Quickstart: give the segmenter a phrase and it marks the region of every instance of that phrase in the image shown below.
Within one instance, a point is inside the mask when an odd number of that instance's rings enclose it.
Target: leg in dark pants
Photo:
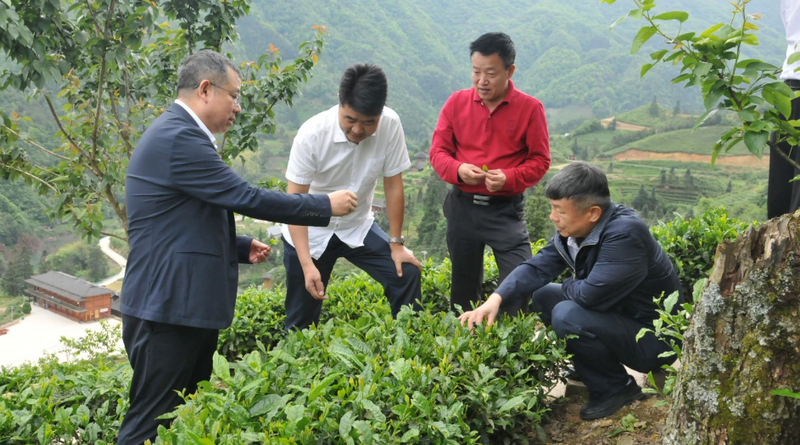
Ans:
[[[413,305],[417,308],[417,302],[421,297],[420,270],[408,263],[403,264],[403,277],[398,277],[391,253],[387,235],[374,223],[364,240],[364,246],[351,248],[342,242],[334,234],[320,259],[313,261],[320,272],[323,283],[326,287],[336,260],[343,257],[366,272],[383,286],[385,294],[392,308],[392,315],[395,316],[403,305]],[[303,329],[314,323],[318,323],[322,302],[313,298],[305,288],[303,273],[295,249],[284,240],[284,263],[287,270],[286,329]]]
[[[800,173],[782,157],[775,153],[770,153],[769,166],[769,173],[767,201],[767,217],[771,219],[787,213],[792,213],[800,207],[800,181],[788,182]],[[785,153],[800,165],[800,147],[791,146],[788,142],[778,143],[778,149]],[[792,100],[792,109],[789,120],[795,120],[800,119],[800,99],[796,98]],[[800,84],[795,84],[791,87],[795,91],[799,90]],[[771,138],[772,143],[776,142],[776,134],[772,133]]]
[[[460,305],[463,311],[471,310],[473,305],[479,303],[483,298],[483,267],[484,249],[486,245],[492,247],[499,270],[499,282],[503,281],[518,265],[531,257],[530,243],[524,220],[523,202],[499,202],[488,205],[478,205],[473,203],[472,199],[451,191],[446,198],[443,209],[447,220],[447,243],[452,265],[451,306],[455,311],[455,305]],[[526,310],[530,298],[523,298],[502,305],[501,312],[516,315],[519,310]]]
[[[658,370],[662,365],[670,363],[675,358],[658,358],[658,355],[670,349],[668,345],[651,334],[645,336],[637,342],[635,338],[642,327],[652,328],[652,323],[633,319],[614,312],[599,312],[585,309],[573,301],[566,300],[559,284],[549,284],[533,294],[533,311],[541,311],[543,323],[552,327],[561,339],[569,335],[578,335],[577,339],[568,340],[567,349],[573,356],[573,361],[576,370],[581,376],[589,391],[591,400],[604,400],[612,396],[624,388],[628,382],[629,378],[623,364],[639,372],[648,372]]]
[[[130,363],[133,369],[133,377],[130,390],[130,407],[122,422],[117,445],[141,445],[147,438],[154,442],[159,425],[169,426],[170,420],[155,420],[161,415],[170,412],[183,401],[176,392],[185,390],[185,394],[195,393],[199,382],[210,378],[213,365],[212,357],[217,345],[218,330],[180,326],[149,321],[130,316],[123,315],[123,339]]]

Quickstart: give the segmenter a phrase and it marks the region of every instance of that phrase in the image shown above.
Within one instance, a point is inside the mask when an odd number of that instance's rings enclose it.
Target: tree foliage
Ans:
[[[5,0],[0,3],[0,48],[14,64],[0,73],[0,88],[25,92],[32,98],[43,98],[56,125],[57,148],[50,149],[25,125],[26,117],[0,106],[0,175],[10,179],[21,179],[41,193],[55,195],[57,202],[48,215],[71,222],[84,236],[115,235],[104,231],[103,205],[108,204],[126,229],[127,223],[123,194],[123,184],[128,160],[142,132],[173,101],[178,63],[196,50],[210,48],[219,51],[237,38],[234,27],[237,20],[249,12],[250,0],[194,0],[182,1],[100,0],[89,2],[73,0]],[[322,49],[324,28],[316,27],[313,41],[301,44],[298,59],[284,66],[279,51],[273,47],[256,59],[242,64],[242,107],[249,119],[240,119],[223,140],[222,158],[229,162],[244,150],[255,150],[259,132],[274,133],[274,105],[291,102],[301,83],[308,79]],[[46,162],[36,162],[44,153]]]
[[[20,296],[24,295],[25,286],[25,281],[33,275],[33,271],[30,254],[27,248],[23,246],[16,254],[16,257],[9,263],[8,268],[2,276],[0,282],[0,286],[5,293],[12,296]]]
[[[762,18],[762,14],[747,14],[747,5],[751,0],[738,0],[731,2],[734,7],[730,21],[715,24],[700,32],[684,32],[682,26],[690,16],[684,11],[655,12],[655,0],[633,0],[635,8],[615,22],[612,27],[626,18],[646,21],[631,43],[631,54],[637,53],[648,40],[657,35],[668,47],[649,54],[652,62],[643,65],[640,73],[642,77],[657,64],[669,62],[680,67],[680,75],[673,78],[672,83],[700,87],[706,110],[695,123],[695,129],[723,110],[733,112],[737,117],[737,124],[722,136],[712,148],[712,165],[719,153],[726,152],[742,140],[750,152],[760,158],[767,147],[771,148],[771,154],[780,156],[796,167],[800,167],[776,146],[785,140],[796,146],[800,140],[800,132],[789,119],[794,92],[777,78],[782,68],[756,59],[742,59],[743,45],[756,46],[760,43],[755,32],[760,29],[756,22]],[[679,25],[676,32],[670,32],[668,23],[677,21]],[[800,53],[794,53],[789,60],[800,60]],[[777,136],[773,142],[769,140],[770,132],[776,132]],[[612,4],[617,0],[601,0],[602,3]]]

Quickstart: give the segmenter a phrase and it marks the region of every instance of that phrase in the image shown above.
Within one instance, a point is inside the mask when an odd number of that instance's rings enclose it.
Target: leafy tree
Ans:
[[[613,162],[610,162],[609,165],[607,172],[609,173],[613,173],[614,169],[614,167]]]
[[[726,193],[731,193],[732,191],[732,181],[729,180],[729,181],[726,188]]]
[[[659,104],[658,104],[656,95],[654,96],[648,111],[650,115],[654,117],[658,117],[660,114]]]
[[[43,274],[51,270],[47,259],[48,253],[46,249],[42,252],[40,259],[38,267],[38,274]]]
[[[17,253],[15,259],[10,262],[8,269],[3,275],[0,281],[0,286],[8,295],[15,296],[20,296],[24,295],[25,286],[25,281],[33,275],[33,269],[30,260],[30,253],[26,247],[22,247]]]
[[[123,197],[123,184],[128,160],[142,132],[173,100],[178,63],[197,49],[209,48],[221,51],[224,45],[236,40],[235,22],[249,12],[250,0],[196,0],[174,1],[104,0],[86,2],[52,0],[5,0],[0,3],[0,45],[10,62],[0,76],[0,88],[20,91],[45,101],[57,129],[53,135],[59,147],[50,149],[21,123],[27,118],[12,110],[0,110],[0,174],[13,180],[20,179],[40,192],[54,195],[57,203],[48,214],[72,223],[83,236],[97,237],[102,234],[122,238],[127,236],[104,231],[103,205],[107,204],[127,230],[127,219]],[[301,83],[308,79],[322,49],[324,28],[316,27],[313,41],[301,45],[299,58],[283,67],[280,53],[274,46],[253,61],[242,64],[242,108],[248,119],[239,119],[222,141],[221,157],[229,162],[245,150],[254,150],[258,145],[256,137],[259,132],[275,132],[273,107],[283,103],[291,105]],[[48,162],[34,162],[43,156]]]
[[[88,276],[91,281],[98,281],[108,276],[109,270],[107,257],[97,245],[91,245],[89,255],[87,261]]]
[[[25,301],[22,306],[21,308],[21,312],[26,315],[31,313],[31,306],[29,302],[27,301]]]
[[[2,278],[2,277],[6,271],[6,266],[5,262],[1,256],[0,258],[0,278]]]
[[[642,211],[648,209],[650,205],[650,198],[645,190],[644,185],[640,185],[640,187],[636,196],[632,202],[632,206],[637,210]]]
[[[573,139],[573,143],[571,147],[572,152],[575,157],[580,159],[581,153],[581,148],[578,143],[577,137],[576,137],[574,138]]]
[[[428,251],[431,257],[435,256],[444,257],[447,251],[446,242],[446,224],[440,224],[440,222],[445,221],[442,214],[442,206],[447,190],[447,185],[438,176],[433,169],[430,169],[430,173],[425,190],[422,214],[422,218],[417,228],[418,240],[417,250],[423,249]]]
[[[663,187],[667,185],[667,181],[666,170],[662,169],[660,173],[660,185]]]
[[[617,120],[615,116],[609,123],[607,127],[607,130],[611,131],[615,131],[617,127]]]
[[[678,116],[680,113],[681,115],[681,107],[680,100],[677,100],[672,112],[673,116]]]
[[[694,180],[691,173],[690,169],[687,169],[684,175],[684,186],[688,189],[692,189],[694,186]]]
[[[554,233],[554,227],[549,218],[551,209],[550,204],[544,193],[544,186],[541,182],[529,190],[530,192],[526,198],[525,203],[525,213],[526,225],[530,240],[535,242],[540,239],[548,239],[552,237]]]

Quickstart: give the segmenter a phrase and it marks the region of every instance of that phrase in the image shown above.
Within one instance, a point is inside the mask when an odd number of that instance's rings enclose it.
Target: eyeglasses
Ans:
[[[233,99],[236,106],[241,106],[241,96],[239,92],[232,91],[228,89],[218,85],[211,82],[208,83],[213,86],[219,88],[229,93]]]

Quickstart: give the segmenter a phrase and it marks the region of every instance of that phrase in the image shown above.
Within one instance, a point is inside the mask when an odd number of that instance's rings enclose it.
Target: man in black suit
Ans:
[[[123,341],[134,373],[130,390],[130,407],[121,425],[118,445],[141,445],[146,439],[155,440],[158,425],[169,425],[169,420],[155,420],[161,415],[170,411],[182,401],[175,391],[194,393],[199,382],[210,378],[219,330],[229,326],[233,318],[238,278],[238,263],[264,262],[270,250],[267,245],[248,237],[236,236],[233,212],[256,218],[293,224],[326,226],[332,216],[346,215],[355,209],[357,202],[353,192],[342,190],[325,195],[291,194],[272,192],[251,186],[236,174],[218,155],[213,134],[225,132],[241,110],[239,103],[240,81],[238,69],[226,58],[216,52],[205,50],[192,55],[182,63],[178,73],[178,100],[144,132],[131,157],[127,171],[126,194],[130,251],[122,294]]]

